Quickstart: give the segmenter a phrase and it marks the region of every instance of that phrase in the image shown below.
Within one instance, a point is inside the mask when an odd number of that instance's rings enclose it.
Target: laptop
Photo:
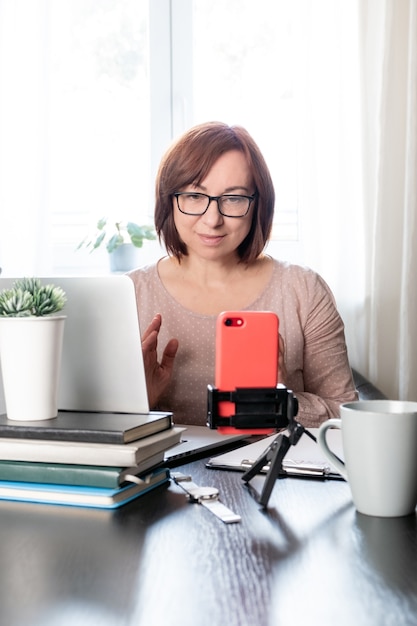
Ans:
[[[206,426],[186,425],[178,424],[181,428],[183,425],[186,430],[182,433],[180,442],[173,447],[165,451],[165,462],[168,466],[172,466],[184,463],[184,464],[213,452],[220,452],[225,449],[235,448],[246,443],[250,438],[250,432],[248,435],[236,434],[222,434],[214,429],[210,429]]]

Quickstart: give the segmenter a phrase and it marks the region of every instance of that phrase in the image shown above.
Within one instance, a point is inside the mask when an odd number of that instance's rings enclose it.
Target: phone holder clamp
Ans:
[[[208,399],[207,426],[212,429],[220,427],[233,427],[237,429],[257,430],[262,429],[279,429],[286,428],[289,422],[288,417],[288,410],[295,415],[298,409],[298,402],[290,390],[280,384],[275,387],[237,388],[232,391],[220,391],[212,385],[208,385]],[[219,402],[226,402],[233,403],[235,413],[226,417],[219,416]]]

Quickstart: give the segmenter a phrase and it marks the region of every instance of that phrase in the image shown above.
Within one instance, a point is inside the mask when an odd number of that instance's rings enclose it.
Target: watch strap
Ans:
[[[209,510],[226,524],[237,523],[241,521],[241,517],[237,514],[232,511],[221,502],[217,498],[212,500],[203,500],[200,502],[203,506]]]
[[[183,474],[179,472],[171,472],[171,477],[177,485],[181,487],[186,492],[189,497],[191,502],[202,504],[206,508],[218,518],[225,523],[236,523],[241,521],[241,517],[233,512],[221,502],[219,500],[219,492],[217,488],[211,487],[201,487],[192,481],[191,476]]]

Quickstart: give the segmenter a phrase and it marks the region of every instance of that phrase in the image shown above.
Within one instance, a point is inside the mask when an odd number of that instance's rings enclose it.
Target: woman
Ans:
[[[356,399],[345,343],[343,323],[336,309],[333,297],[326,283],[313,271],[272,259],[263,252],[271,232],[275,196],[270,174],[260,150],[245,129],[212,122],[194,127],[173,144],[162,159],[156,182],[155,227],[169,254],[156,264],[129,273],[135,285],[142,338],[142,343],[150,406],[173,411],[176,423],[205,424],[207,413],[207,385],[214,382],[214,345],[216,316],[224,310],[270,310],[277,313],[280,323],[279,352],[279,380],[296,394],[299,404],[297,419],[306,427],[314,427],[330,417],[338,415],[339,404]]]

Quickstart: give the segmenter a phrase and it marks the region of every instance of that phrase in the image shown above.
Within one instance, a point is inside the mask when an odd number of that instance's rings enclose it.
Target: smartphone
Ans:
[[[279,319],[275,313],[268,311],[226,311],[219,314],[216,325],[215,354],[215,387],[220,391],[232,391],[237,388],[254,387],[276,387],[278,382],[279,330]],[[227,401],[221,401],[218,405],[218,415],[224,417],[235,415],[235,403]],[[271,434],[274,430],[264,428],[242,431],[251,434]],[[236,433],[237,429],[233,427],[221,427],[217,430],[226,433]]]

